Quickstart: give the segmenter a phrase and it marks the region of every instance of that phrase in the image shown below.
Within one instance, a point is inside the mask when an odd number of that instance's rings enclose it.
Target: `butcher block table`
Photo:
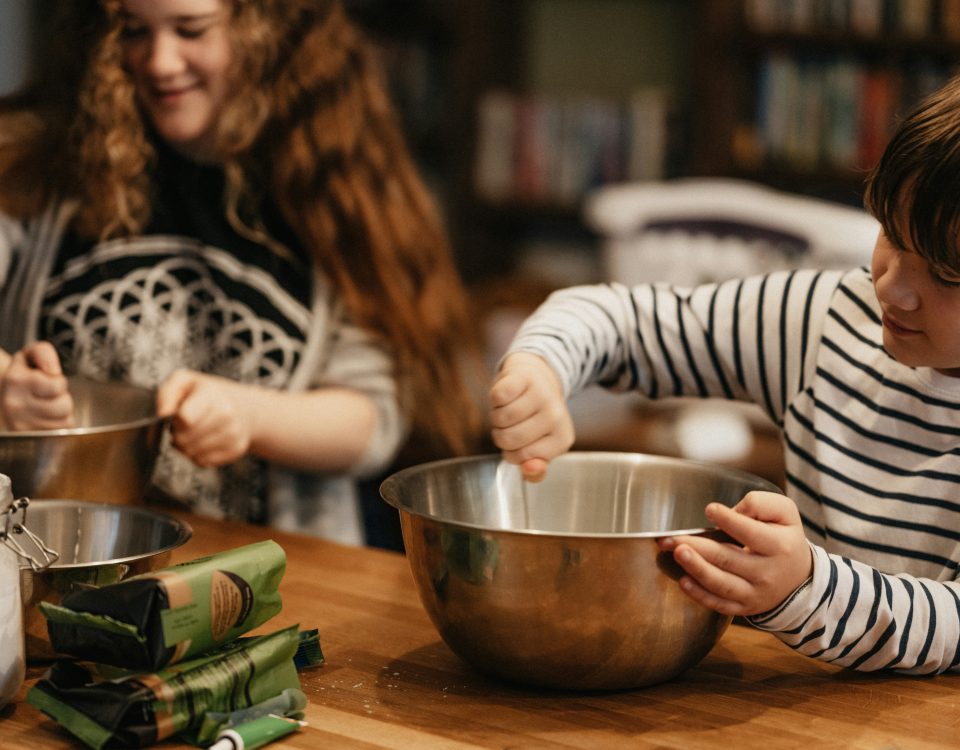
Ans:
[[[512,686],[481,675],[460,661],[439,638],[421,606],[404,556],[375,549],[350,548],[258,527],[185,516],[195,531],[192,539],[177,552],[173,561],[182,561],[272,537],[285,549],[288,560],[282,587],[284,609],[260,631],[297,623],[303,628],[319,628],[326,664],[299,675],[309,702],[305,729],[268,747],[331,750],[510,748],[539,749],[684,748],[762,749],[809,748],[940,748],[960,746],[960,680],[956,675],[922,678],[848,672],[796,655],[770,635],[739,624],[731,625],[712,652],[697,666],[671,682],[637,690],[609,693],[565,693]],[[0,749],[11,750],[84,747],[59,726],[25,702],[26,689],[43,671],[31,666],[26,684],[15,701],[0,712]],[[158,747],[183,748],[191,746],[169,740]]]

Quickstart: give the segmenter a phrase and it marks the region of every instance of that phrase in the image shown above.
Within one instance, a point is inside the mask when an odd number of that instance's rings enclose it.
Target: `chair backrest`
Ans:
[[[789,193],[742,180],[718,178],[691,178],[664,182],[628,183],[603,187],[593,192],[585,203],[585,219],[590,226],[604,236],[604,265],[607,278],[629,284],[666,280],[684,286],[781,269],[801,267],[844,268],[868,264],[880,224],[864,210],[824,200]]]

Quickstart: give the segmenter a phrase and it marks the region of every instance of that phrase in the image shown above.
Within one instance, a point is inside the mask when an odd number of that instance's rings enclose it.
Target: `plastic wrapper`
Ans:
[[[46,676],[30,689],[26,700],[62,725],[91,748],[118,747],[146,747],[177,734],[193,739],[208,721],[204,734],[209,736],[222,722],[210,726],[208,716],[228,715],[300,689],[294,658],[300,644],[296,625],[267,635],[241,639],[194,659],[170,666],[157,672],[106,680],[80,664],[65,660],[55,662]]]
[[[131,578],[119,583],[75,591],[65,596],[59,605],[43,602],[39,605],[46,619],[52,647],[59,653],[139,672],[153,671],[202,653],[232,640],[265,622],[280,611],[282,604],[278,587],[285,569],[285,553],[274,541],[265,541],[230,550]]]

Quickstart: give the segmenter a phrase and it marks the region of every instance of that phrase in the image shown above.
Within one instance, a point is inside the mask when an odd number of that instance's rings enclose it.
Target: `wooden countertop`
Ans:
[[[285,548],[289,560],[282,588],[285,609],[262,629],[270,631],[290,623],[319,628],[326,665],[300,675],[308,699],[307,728],[269,747],[336,750],[499,748],[563,749],[628,748],[933,748],[956,747],[960,733],[960,675],[920,678],[847,672],[794,654],[772,636],[734,623],[703,662],[674,681],[638,690],[603,694],[561,693],[510,686],[479,675],[460,661],[440,640],[420,604],[404,556],[380,550],[349,548],[258,527],[190,518],[195,537],[175,555],[176,562],[271,537]],[[84,747],[67,733],[24,701],[26,689],[41,673],[33,667],[16,701],[0,712],[0,749],[13,750]],[[167,741],[160,748],[190,747]]]

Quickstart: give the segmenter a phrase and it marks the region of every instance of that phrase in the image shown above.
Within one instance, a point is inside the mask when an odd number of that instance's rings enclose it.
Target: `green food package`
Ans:
[[[59,653],[139,672],[153,671],[185,659],[232,640],[265,622],[281,610],[281,598],[278,587],[285,569],[285,552],[276,542],[268,540],[208,556],[97,588],[83,589],[67,594],[59,605],[43,602],[38,605],[45,616],[52,646]]]
[[[177,734],[189,736],[201,729],[208,715],[232,712],[262,703],[290,691],[299,691],[300,687],[294,660],[299,640],[296,625],[266,635],[239,639],[197,658],[174,665],[155,673],[135,675],[109,680],[100,679],[82,665],[66,660],[55,662],[46,675],[28,691],[27,701],[52,718],[92,748],[117,747],[147,747]]]

